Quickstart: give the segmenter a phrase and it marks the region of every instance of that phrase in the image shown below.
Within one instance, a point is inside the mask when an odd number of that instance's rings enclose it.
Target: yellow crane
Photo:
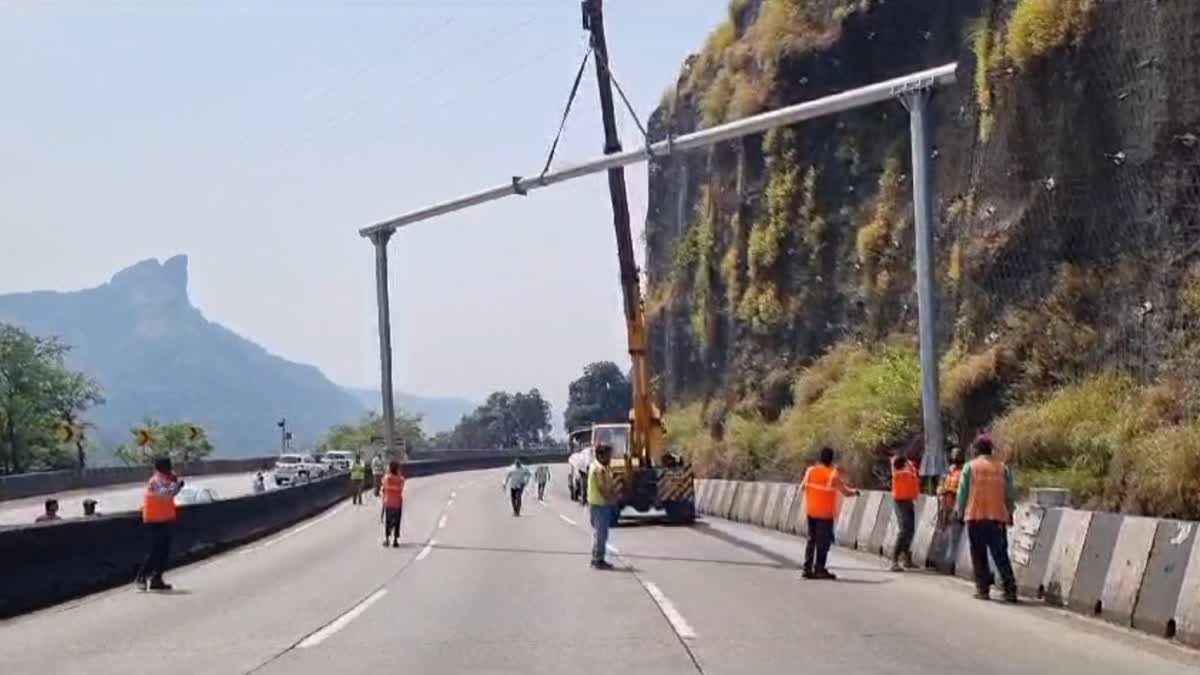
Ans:
[[[648,340],[638,271],[635,260],[623,166],[617,165],[607,171],[613,212],[620,278],[627,329],[628,349],[632,364],[632,408],[628,425],[603,424],[593,426],[592,446],[604,443],[613,446],[623,486],[622,507],[630,506],[639,511],[662,508],[672,522],[692,522],[695,518],[693,473],[684,458],[665,451],[665,432],[661,414],[654,401],[647,350]],[[594,55],[605,139],[604,153],[610,155],[622,152],[615,120],[612,85],[603,20],[603,0],[586,0],[582,3],[584,28],[589,31]]]

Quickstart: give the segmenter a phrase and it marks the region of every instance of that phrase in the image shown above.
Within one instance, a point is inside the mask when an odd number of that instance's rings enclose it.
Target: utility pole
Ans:
[[[280,453],[283,454],[287,452],[287,439],[288,437],[286,417],[280,419],[277,425],[280,429],[281,437]]]
[[[932,202],[933,198],[932,173],[928,165],[931,151],[929,140],[928,107],[931,90],[926,87],[902,94],[900,99],[910,113],[910,122],[915,230],[915,266],[918,302],[919,353],[922,379],[921,386],[922,411],[925,447],[920,469],[921,477],[935,478],[943,474],[947,465],[945,454],[939,396],[938,355],[936,345],[936,331],[937,309],[934,265],[935,245]]]
[[[392,231],[382,231],[370,235],[375,248],[376,260],[376,284],[380,348],[381,380],[381,398],[384,426],[384,439],[389,459],[407,459],[407,452],[397,455],[395,440],[395,429],[390,309],[387,247]]]

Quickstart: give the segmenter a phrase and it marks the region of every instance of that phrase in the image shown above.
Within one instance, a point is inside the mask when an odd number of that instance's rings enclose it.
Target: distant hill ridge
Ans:
[[[279,447],[279,430],[274,423],[282,416],[287,416],[297,446],[310,446],[332,425],[364,415],[368,406],[356,396],[329,380],[318,368],[275,356],[261,346],[204,317],[188,298],[188,257],[179,254],[160,263],[157,259],[145,259],[115,274],[109,282],[93,288],[69,292],[41,291],[0,295],[0,322],[12,323],[40,336],[56,335],[72,346],[68,364],[93,376],[103,387],[108,402],[86,415],[97,428],[91,435],[101,449],[129,439],[128,429],[148,415],[162,420],[189,419],[206,426],[220,457],[255,456]],[[422,409],[420,397],[402,398],[404,407],[427,414],[433,422],[435,412]]]

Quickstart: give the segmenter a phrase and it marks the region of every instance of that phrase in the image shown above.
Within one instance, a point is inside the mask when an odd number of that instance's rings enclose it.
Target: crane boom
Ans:
[[[625,457],[627,469],[635,457],[643,467],[661,463],[663,434],[660,414],[653,400],[647,352],[648,340],[644,317],[639,275],[634,252],[626,187],[623,166],[615,166],[607,172],[612,209],[624,310],[627,326],[628,350],[632,365],[632,403],[629,451]],[[582,0],[584,27],[590,32],[602,115],[606,156],[622,151],[615,118],[612,87],[603,17],[603,0]]]

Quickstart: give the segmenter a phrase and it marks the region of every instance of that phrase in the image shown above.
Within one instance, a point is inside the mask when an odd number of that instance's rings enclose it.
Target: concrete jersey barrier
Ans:
[[[103,467],[21,474],[0,477],[0,501],[84,489],[140,482],[146,479],[147,468],[142,466],[128,467]],[[182,463],[178,468],[180,475],[193,476],[248,472],[274,466],[277,456],[235,459],[219,459]]]
[[[1009,533],[1009,550],[1020,594],[1200,648],[1200,523],[1077,510],[1043,503],[1020,503]],[[747,521],[790,534],[806,534],[803,494],[797,484],[765,483],[700,479],[698,490],[713,497],[699,501],[698,510],[703,515]],[[865,491],[858,499],[841,499],[835,525],[835,541],[840,546],[889,557],[898,531],[891,494],[880,491]],[[916,563],[971,580],[973,575],[968,542],[962,529],[939,531],[937,524],[938,500],[924,495],[917,505],[913,552]]]

